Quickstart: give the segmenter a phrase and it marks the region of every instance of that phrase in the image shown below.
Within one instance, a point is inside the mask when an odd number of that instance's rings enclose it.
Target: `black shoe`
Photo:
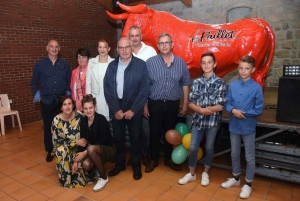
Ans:
[[[177,164],[176,164],[171,160],[166,160],[168,161],[164,161],[164,165],[169,167],[173,170],[177,171],[181,171],[181,167]]]
[[[50,154],[53,152],[48,152],[46,159],[47,162],[51,162],[53,160],[53,156]]]
[[[133,178],[136,180],[138,180],[142,178],[142,173],[140,169],[136,169],[135,171],[134,169]]]
[[[126,170],[126,169],[124,166],[123,168],[119,167],[116,166],[115,168],[111,170],[108,174],[108,176],[116,176],[117,175],[122,171]]]

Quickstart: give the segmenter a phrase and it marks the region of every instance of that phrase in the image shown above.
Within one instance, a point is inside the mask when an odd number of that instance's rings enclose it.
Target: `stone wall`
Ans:
[[[231,0],[193,0],[193,8],[187,8],[181,1],[159,4],[148,6],[156,10],[169,12],[178,17],[185,20],[190,20],[208,24],[220,24],[228,22],[228,12],[236,8],[241,8],[235,10],[234,16],[232,17],[234,20],[238,20],[236,16],[241,18],[250,17],[257,17],[266,20],[271,26],[276,36],[276,48],[274,58],[266,80],[266,86],[273,87],[278,87],[279,77],[282,77],[282,71],[283,65],[290,64],[300,64],[300,0],[253,0],[249,1]],[[224,79],[228,82],[237,78],[237,71],[225,75]],[[245,8],[249,8],[253,13],[245,13]]]

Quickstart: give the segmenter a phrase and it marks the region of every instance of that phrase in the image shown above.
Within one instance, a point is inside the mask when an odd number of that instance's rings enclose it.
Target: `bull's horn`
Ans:
[[[108,11],[106,11],[107,15],[111,18],[117,20],[124,20],[128,19],[129,14],[128,13],[116,14],[116,15],[111,13]]]
[[[140,4],[135,6],[127,6],[119,2],[117,3],[119,6],[119,7],[128,12],[133,13],[141,13],[146,12],[148,11],[148,7],[144,4]]]

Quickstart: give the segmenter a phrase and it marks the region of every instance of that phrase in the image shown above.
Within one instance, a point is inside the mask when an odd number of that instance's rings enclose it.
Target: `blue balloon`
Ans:
[[[178,146],[173,150],[171,158],[172,158],[172,160],[175,164],[179,164],[183,163],[186,159],[188,155],[188,149],[184,148],[184,147],[182,144]]]

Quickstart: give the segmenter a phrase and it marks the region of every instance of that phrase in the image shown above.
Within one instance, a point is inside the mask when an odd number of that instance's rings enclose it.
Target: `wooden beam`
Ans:
[[[190,8],[194,5],[192,5],[192,0],[181,0],[181,1],[186,7]]]
[[[170,2],[177,1],[179,0],[129,0],[129,5],[133,5],[142,4],[151,5],[156,4]],[[100,4],[107,10],[111,12],[113,12],[112,4],[112,0],[93,0],[96,2]],[[181,0],[182,3],[187,7],[192,7],[192,0]]]

